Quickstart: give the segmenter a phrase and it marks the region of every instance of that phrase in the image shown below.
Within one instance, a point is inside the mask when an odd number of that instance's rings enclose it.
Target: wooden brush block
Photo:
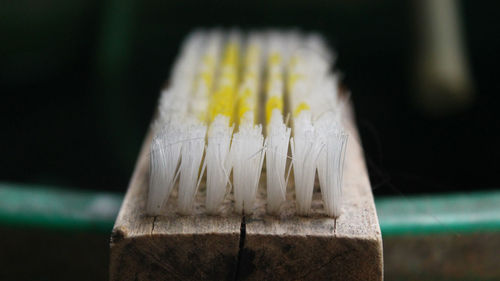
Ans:
[[[145,141],[127,193],[114,227],[111,240],[110,280],[117,280],[382,280],[383,271],[381,234],[359,138],[353,120],[352,111],[348,111],[344,124],[349,134],[344,174],[344,192],[343,215],[335,221],[324,214],[319,187],[315,187],[311,217],[295,217],[293,182],[288,188],[287,201],[279,218],[265,214],[265,178],[261,179],[255,213],[244,218],[233,213],[231,196],[225,200],[222,215],[216,217],[203,214],[204,187],[200,190],[195,203],[195,216],[180,216],[175,214],[175,191],[166,210],[167,216],[150,217],[145,214],[148,183],[150,133]]]

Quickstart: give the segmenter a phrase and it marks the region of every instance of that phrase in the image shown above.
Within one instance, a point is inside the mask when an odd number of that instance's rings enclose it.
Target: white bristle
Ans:
[[[262,129],[262,125],[249,125],[252,123],[245,125],[239,127],[239,132],[234,134],[231,147],[231,154],[233,174],[233,180],[235,204],[235,209],[236,213],[251,214],[253,211],[256,193],[259,183],[262,167],[264,155]]]
[[[335,58],[335,55],[331,53],[327,46],[323,37],[318,34],[312,33],[305,37],[304,44],[305,51],[309,53],[310,57],[310,60],[314,60],[316,62],[310,62],[313,64],[318,64],[317,67],[324,68],[324,72],[331,66]]]
[[[317,140],[315,135],[314,128],[311,121],[311,112],[307,111],[302,111],[299,116],[294,119],[294,136],[291,140],[291,146],[293,162],[294,179],[297,208],[297,213],[300,215],[307,215],[310,213],[316,169],[316,165],[321,148],[320,144]]]
[[[326,214],[333,217],[338,217],[340,213],[341,201],[343,158],[347,136],[342,129],[340,121],[341,111],[338,107],[338,77],[330,73],[329,69],[334,57],[328,50],[322,38],[314,34],[305,38],[300,48],[292,55],[293,59],[290,68],[290,77],[299,77],[290,84],[290,90],[291,102],[295,117],[294,122],[293,156],[294,172],[300,170],[299,174],[294,173],[297,204],[297,213],[306,215],[310,210],[315,171],[311,166],[317,166]],[[313,125],[311,120],[320,118]],[[304,169],[300,168],[301,164]]]
[[[178,123],[183,119],[186,114],[187,110],[187,100],[179,98],[180,94],[176,89],[170,89],[162,92],[159,103],[158,110],[158,117],[154,125],[154,131],[158,132],[164,128],[165,124]]]
[[[225,196],[227,187],[229,183],[229,177],[231,165],[229,155],[230,144],[233,127],[229,127],[229,118],[222,115],[218,115],[211,124],[208,133],[208,145],[206,150],[207,178],[206,209],[208,213],[215,214],[219,212],[219,208]]]
[[[182,143],[181,139],[182,137],[181,128],[180,128],[174,124],[169,124],[163,129],[153,138],[150,150],[150,178],[148,198],[147,208],[147,212],[152,215],[159,215],[164,204],[166,203],[175,183],[181,151]]]
[[[230,176],[232,171],[235,213],[250,214],[254,211],[264,158],[266,162],[267,213],[280,215],[281,208],[287,199],[287,183],[291,168],[293,168],[296,209],[298,215],[310,215],[317,170],[326,215],[337,218],[342,210],[342,179],[347,137],[341,121],[344,102],[338,102],[338,76],[329,70],[336,56],[328,49],[323,38],[316,34],[303,34],[294,30],[286,32],[275,30],[249,33],[245,39],[237,29],[226,32],[213,30],[208,31],[196,31],[187,37],[174,64],[167,89],[162,92],[158,110],[158,116],[153,125],[154,138],[151,144],[150,184],[147,207],[147,213],[159,216],[179,176],[179,189],[177,201],[177,212],[188,215],[193,213],[199,185],[206,178],[205,210],[211,214],[220,214],[226,204],[225,197],[231,190]],[[291,129],[283,122],[284,116],[292,116],[294,138],[290,139]],[[262,133],[259,108],[265,113],[265,139]],[[289,143],[291,147],[292,161],[287,169]],[[233,135],[233,122],[238,125],[238,132]],[[259,97],[261,90],[265,92],[263,101]]]
[[[198,155],[186,155],[185,151],[196,144],[185,140],[190,139],[189,132],[185,132],[185,122],[188,112],[189,96],[192,90],[192,86],[195,75],[194,67],[197,63],[201,49],[202,34],[194,33],[186,39],[183,45],[183,50],[176,62],[170,79],[171,87],[167,90],[162,92],[158,110],[158,119],[154,124],[155,137],[151,145],[150,164],[150,184],[148,200],[148,213],[156,215],[160,214],[163,206],[168,199],[180,172],[183,171],[179,192],[179,201],[183,207],[188,208],[189,202],[185,195],[193,192],[192,184],[189,184],[189,163],[194,166],[197,158],[201,158],[203,154],[204,140],[204,132],[201,140],[202,148]],[[182,157],[183,163],[179,169],[179,162]],[[191,170],[198,172],[198,168],[192,167]],[[183,186],[189,186],[185,191]]]
[[[201,120],[206,120],[209,104],[210,94],[212,90],[218,64],[222,42],[222,35],[220,31],[215,30],[210,32],[204,37],[206,39],[202,43],[203,50],[200,55],[200,60],[197,66],[192,68],[196,70],[196,80],[193,93],[189,102],[189,109],[195,117]]]
[[[283,121],[284,97],[285,92],[284,63],[287,54],[286,49],[286,41],[287,37],[281,32],[273,31],[268,34],[268,76],[266,91],[267,98],[266,109],[267,130],[266,146],[267,144],[266,155],[267,203],[267,212],[274,214],[278,214],[281,205],[286,199],[286,186],[285,173],[290,133],[290,129],[286,127]]]
[[[181,61],[178,65],[179,74],[176,76],[178,85],[184,92],[183,99],[186,99],[188,103],[188,110],[185,118],[181,121],[185,129],[184,134],[183,145],[181,153],[180,174],[178,198],[178,212],[185,215],[191,214],[193,210],[193,205],[198,187],[199,180],[202,176],[203,170],[200,175],[200,165],[203,157],[207,127],[203,123],[199,121],[200,116],[204,115],[206,110],[192,110],[197,107],[192,104],[202,103],[206,108],[206,97],[195,96],[197,88],[195,87],[198,77],[199,65],[198,63],[204,53],[204,42],[208,36],[201,32],[196,32],[189,36],[181,54]]]
[[[338,76],[330,74],[325,76],[324,76],[322,80],[318,81],[311,91],[311,92],[314,97],[311,102],[312,102],[312,106],[315,110],[315,115],[313,115],[313,119],[316,119],[325,112],[334,111],[339,118],[341,112],[339,109],[340,106],[338,98]]]
[[[254,125],[257,105],[259,99],[258,95],[260,82],[261,70],[262,38],[257,34],[250,34],[248,39],[243,58],[244,66],[240,83],[237,95],[237,113],[239,124],[238,133],[234,133],[231,148],[231,164],[233,171],[233,186],[235,205],[235,212],[241,214],[252,214],[260,179],[265,151],[263,145],[262,125]]]
[[[180,174],[178,200],[178,211],[182,214],[186,215],[192,213],[193,204],[197,189],[199,180],[200,166],[205,146],[206,126],[199,124],[192,124],[187,129],[182,147],[182,156],[180,166]]]
[[[269,213],[277,214],[281,205],[286,199],[286,186],[285,173],[289,141],[290,137],[291,129],[286,127],[283,121],[281,114],[277,109],[271,116],[270,124],[268,126],[268,135],[266,139],[266,167],[267,189],[267,209]]]
[[[170,87],[176,88],[180,87],[188,93],[190,91],[184,88],[192,88],[192,81],[196,74],[196,65],[197,65],[204,47],[203,44],[205,37],[203,33],[198,31],[191,34],[188,37],[185,41],[181,49],[181,53],[177,60],[175,61],[173,69],[170,80],[171,85]],[[189,95],[185,93],[184,96],[188,97]]]
[[[317,163],[318,175],[321,191],[326,212],[329,216],[337,218],[341,215],[342,192],[342,182],[344,159],[348,135],[345,133],[333,112],[327,112],[314,123],[317,139],[321,143],[322,149]]]

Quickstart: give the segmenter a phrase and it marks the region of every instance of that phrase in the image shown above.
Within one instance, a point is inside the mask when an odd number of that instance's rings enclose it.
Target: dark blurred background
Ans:
[[[425,34],[439,29],[440,18],[449,19],[448,8],[435,8],[437,15],[429,11],[430,1],[248,1],[244,3],[234,1],[150,1],[116,0],[100,1],[86,0],[12,1],[0,0],[0,31],[1,155],[0,180],[5,181],[48,184],[98,190],[125,191],[141,144],[154,111],[160,89],[168,77],[171,64],[185,35],[195,27],[238,26],[244,29],[264,27],[299,27],[306,31],[315,30],[324,34],[339,54],[337,67],[343,74],[343,83],[351,90],[372,183],[376,194],[402,194],[498,188],[500,128],[499,98],[500,90],[498,74],[500,42],[499,1],[453,1],[456,14],[450,16],[459,36],[452,36],[451,47],[433,48],[441,33],[430,37]],[[458,74],[449,79],[433,71],[441,65],[440,60],[449,48],[459,54]]]

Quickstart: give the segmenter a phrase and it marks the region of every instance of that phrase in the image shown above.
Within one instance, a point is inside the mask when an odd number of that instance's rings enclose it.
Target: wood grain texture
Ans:
[[[352,112],[349,112],[345,125],[349,133],[344,181],[344,200],[343,215],[335,221],[324,214],[319,188],[315,187],[312,217],[295,217],[295,203],[292,182],[288,188],[287,200],[280,218],[265,215],[265,178],[261,179],[256,209],[253,214],[244,218],[233,214],[231,195],[224,203],[221,216],[205,216],[203,203],[205,190],[203,186],[197,196],[194,216],[180,216],[175,214],[176,196],[175,189],[165,212],[167,216],[149,217],[145,215],[148,178],[150,135],[146,138],[126,196],[113,230],[111,244],[110,279],[115,280],[382,280],[382,240],[370,185],[357,132],[353,123]]]

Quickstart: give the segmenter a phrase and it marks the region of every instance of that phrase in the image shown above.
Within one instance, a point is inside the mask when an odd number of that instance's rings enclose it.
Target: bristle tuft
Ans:
[[[261,125],[247,125],[240,126],[239,132],[234,134],[231,149],[231,154],[233,173],[233,178],[235,205],[235,212],[242,214],[251,214],[253,210],[256,193],[259,183],[264,155],[262,129]]]
[[[294,136],[291,141],[292,149],[293,166],[295,185],[295,192],[297,207],[297,213],[300,215],[307,215],[310,213],[316,170],[316,164],[321,148],[320,144],[315,137],[314,128],[311,121],[311,113],[308,111],[304,111],[295,119],[294,130]]]
[[[337,218],[341,215],[342,192],[342,180],[344,161],[348,135],[344,131],[333,113],[329,113],[323,115],[320,119],[315,122],[316,135],[319,142],[321,143],[322,149],[317,163],[318,175],[321,191],[326,212],[329,216]]]
[[[197,190],[197,185],[199,178],[200,166],[203,156],[205,145],[206,126],[199,124],[194,124],[188,127],[182,147],[182,156],[180,166],[180,174],[178,200],[178,211],[182,214],[187,215],[192,213],[193,204]]]
[[[286,127],[280,112],[276,109],[271,116],[270,124],[268,126],[268,135],[266,141],[266,167],[267,189],[267,211],[272,214],[277,214],[281,205],[286,199],[286,186],[285,173],[287,158],[289,141],[290,137],[291,129]]]
[[[206,206],[207,212],[211,214],[217,214],[226,194],[226,190],[229,183],[230,165],[230,161],[229,154],[231,138],[233,127],[229,127],[229,118],[222,115],[217,115],[210,126],[208,134],[208,145],[206,151],[207,173],[207,183]]]
[[[152,215],[160,215],[164,204],[166,203],[175,183],[181,152],[182,142],[181,140],[182,136],[181,129],[173,124],[169,124],[153,138],[150,150],[150,178],[148,199],[147,208],[147,212]]]

